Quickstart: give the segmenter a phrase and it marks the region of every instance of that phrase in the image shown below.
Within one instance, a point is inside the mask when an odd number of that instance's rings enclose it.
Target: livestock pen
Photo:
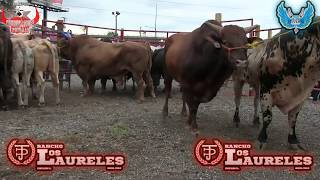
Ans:
[[[0,113],[1,121],[0,141],[2,145],[0,151],[6,152],[6,146],[12,137],[34,139],[40,142],[64,142],[66,153],[80,152],[89,154],[118,153],[126,154],[127,166],[123,172],[119,173],[107,172],[103,169],[79,168],[58,168],[51,172],[45,173],[37,173],[32,166],[25,169],[18,169],[8,166],[6,154],[0,153],[0,177],[7,179],[45,179],[49,178],[58,179],[79,179],[83,178],[90,179],[233,179],[302,179],[319,179],[320,173],[318,164],[314,165],[312,171],[308,173],[293,172],[291,169],[270,167],[266,168],[249,167],[240,172],[229,173],[224,171],[222,166],[211,168],[200,167],[196,162],[193,153],[193,146],[197,139],[185,125],[186,118],[180,116],[180,111],[182,104],[179,84],[174,83],[172,97],[169,104],[170,108],[169,118],[163,120],[161,112],[164,101],[164,94],[158,90],[156,99],[146,98],[145,103],[139,104],[132,98],[134,93],[131,89],[125,90],[112,91],[109,83],[106,93],[98,91],[90,97],[79,98],[82,87],[81,79],[77,76],[70,76],[74,73],[69,63],[62,61],[60,66],[65,66],[61,72],[62,78],[69,82],[70,90],[61,92],[62,103],[58,106],[54,105],[53,90],[48,87],[46,94],[47,103],[45,107],[38,107],[35,101],[31,101],[31,106],[26,109],[16,109]],[[243,97],[240,114],[240,128],[236,128],[232,122],[234,106],[232,86],[224,86],[210,103],[202,104],[199,110],[198,121],[201,136],[218,138],[227,142],[246,141],[254,145],[258,135],[258,129],[252,126],[253,108],[253,97]],[[317,134],[311,132],[317,132],[320,127],[320,105],[307,100],[298,120],[297,132],[300,138],[311,152],[316,162],[320,160],[320,147]],[[273,110],[275,119],[270,128],[270,142],[266,152],[282,152],[297,153],[289,150],[286,143],[287,135],[283,130],[287,128],[287,118],[278,110]],[[125,35],[132,33],[137,34],[135,41],[147,41],[154,45],[163,45],[166,38],[178,32],[170,31],[157,31],[157,39],[151,39],[143,36],[143,32],[154,34],[156,31],[130,30],[122,29],[120,35],[119,40],[132,40]],[[66,25],[83,27],[84,33],[97,38],[105,37],[105,35],[91,34],[89,29],[100,29],[105,32],[116,29],[69,23],[63,23]],[[39,31],[42,37],[57,37],[59,32],[50,30]],[[273,32],[279,28],[256,30],[251,36],[258,36],[260,32]],[[223,21],[223,23],[239,22],[244,21],[253,25],[253,18],[231,21]],[[56,24],[55,20],[46,22]],[[244,90],[249,91],[248,86]],[[98,84],[97,89],[101,89]]]

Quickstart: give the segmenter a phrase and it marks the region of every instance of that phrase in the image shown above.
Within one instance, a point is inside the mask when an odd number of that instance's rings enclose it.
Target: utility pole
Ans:
[[[156,33],[157,29],[157,24],[158,10],[158,5],[157,0],[156,1],[156,8],[155,21],[155,28],[154,26],[155,32],[155,39],[157,36],[157,31]]]
[[[117,34],[117,18],[120,14],[120,12],[118,11],[114,11],[116,12],[112,12],[112,15],[116,16],[115,17],[115,37]]]
[[[63,22],[65,22],[67,18],[65,17],[59,17],[63,19]]]

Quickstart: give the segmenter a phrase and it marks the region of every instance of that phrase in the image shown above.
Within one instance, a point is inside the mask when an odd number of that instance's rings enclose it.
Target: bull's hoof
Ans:
[[[25,109],[29,106],[27,105],[25,105],[23,104],[24,105],[19,105],[19,108],[21,109]]]
[[[267,144],[268,143],[264,142],[257,141],[256,145],[256,149],[261,150],[265,150],[267,145]]]
[[[92,94],[90,93],[86,93],[79,95],[84,98],[84,97],[88,97]]]
[[[197,137],[199,136],[200,132],[198,129],[199,128],[191,128],[191,133]]]
[[[183,111],[180,113],[181,117],[187,117],[188,115],[186,111]]]
[[[3,105],[0,109],[4,111],[8,111],[9,110],[9,106],[7,105],[4,106]]]
[[[306,150],[306,148],[299,143],[297,144],[290,144],[289,142],[288,147],[288,149],[295,151],[301,152],[305,152]]]
[[[168,112],[162,112],[162,114],[163,118],[167,118],[168,116]]]
[[[138,104],[142,104],[144,101],[144,99],[139,99],[137,100]]]
[[[257,118],[254,118],[253,123],[254,128],[255,127],[259,127],[260,125],[259,117],[255,117]]]
[[[168,118],[168,111],[163,110],[162,113],[163,120],[164,119]]]
[[[240,123],[240,121],[239,114],[237,113],[234,114],[233,122],[235,123],[235,127],[238,128]]]

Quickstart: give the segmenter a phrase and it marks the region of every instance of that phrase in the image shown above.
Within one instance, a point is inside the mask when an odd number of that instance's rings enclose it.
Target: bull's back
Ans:
[[[186,59],[186,54],[193,50],[192,49],[188,49],[188,43],[189,39],[188,34],[185,33],[181,34],[183,33],[179,34],[176,34],[172,36],[166,41],[165,54],[165,64],[166,70],[176,81],[180,82],[182,77],[181,77],[183,70],[184,63]]]

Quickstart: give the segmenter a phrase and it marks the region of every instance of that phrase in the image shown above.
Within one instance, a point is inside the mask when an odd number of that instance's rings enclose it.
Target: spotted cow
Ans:
[[[265,147],[267,140],[267,129],[271,122],[273,117],[272,112],[272,107],[277,106],[281,112],[288,115],[289,130],[288,139],[289,145],[296,149],[304,149],[299,143],[295,130],[297,118],[302,106],[304,102],[310,94],[315,84],[320,77],[320,22],[316,21],[306,30],[296,35],[291,31],[283,31],[271,39],[263,42],[251,57],[256,62],[254,66],[250,67],[250,61],[249,64],[249,71],[256,72],[255,74],[250,74],[255,77],[260,86],[260,99],[263,122],[263,124],[258,137],[260,150]]]
[[[248,42],[250,45],[251,49],[248,49],[247,53],[248,57],[248,66],[244,67],[239,67],[235,69],[232,75],[233,82],[234,86],[234,93],[235,97],[234,99],[236,107],[234,115],[234,119],[233,119],[236,126],[237,127],[239,127],[240,120],[239,116],[239,112],[240,102],[242,94],[242,90],[245,83],[247,83],[252,87],[255,92],[254,103],[254,112],[253,125],[258,126],[260,125],[258,109],[259,101],[259,91],[260,87],[258,71],[257,70],[259,63],[259,62],[256,57],[261,53],[262,53],[261,48],[265,47],[260,43],[263,43],[263,40],[257,37],[252,37],[254,38],[248,38]]]

